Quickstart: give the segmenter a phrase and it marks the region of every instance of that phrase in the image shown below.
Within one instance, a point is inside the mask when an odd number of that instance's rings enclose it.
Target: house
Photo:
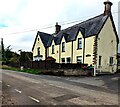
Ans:
[[[86,64],[95,66],[97,71],[102,72],[116,72],[117,68],[117,55],[119,39],[117,34],[115,26],[112,15],[111,10],[112,3],[108,0],[105,3],[104,1],[105,8],[103,13],[99,15],[89,19],[85,21],[72,26],[65,29],[61,30],[61,27],[57,22],[55,26],[56,30],[54,34],[49,34],[42,32],[38,31],[34,43],[32,50],[33,52],[33,61],[38,60],[44,60],[48,57],[52,57],[57,60],[55,61],[58,63],[84,63]]]

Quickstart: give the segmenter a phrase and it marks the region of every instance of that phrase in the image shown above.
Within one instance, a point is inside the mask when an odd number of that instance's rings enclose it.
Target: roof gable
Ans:
[[[87,37],[94,36],[92,35],[97,35],[106,21],[109,16],[110,15],[106,15],[102,14],[100,15],[95,17],[80,23],[65,29],[60,31],[56,36],[54,39],[56,44],[60,44],[61,40],[64,35],[66,42],[72,41],[76,39],[76,35],[77,36],[79,31],[81,32],[84,38]]]
[[[83,22],[76,25],[75,26],[81,27],[85,29],[85,37],[93,36],[94,35],[98,34],[104,24],[109,16],[110,15],[106,15],[102,14],[100,15],[95,17],[87,20]]]
[[[52,35],[42,32],[39,32],[38,30],[37,35],[35,39],[34,44],[32,50],[33,51],[38,35],[40,37],[43,44],[45,48],[49,47],[51,44],[53,37]]]
[[[84,38],[90,37],[96,35],[98,35],[103,27],[109,16],[111,18],[112,24],[118,41],[119,42],[118,36],[116,30],[113,19],[111,14],[107,15],[102,14],[100,15],[99,15],[90,19],[89,19],[85,21],[72,26],[62,30],[57,34],[55,35],[54,33],[53,35],[41,32],[38,31],[37,35],[39,35],[42,41],[45,48],[49,47],[51,44],[53,39],[55,43],[55,45],[56,45],[60,44],[63,37],[64,37],[66,42],[70,42],[71,41],[76,40],[78,33],[81,32]],[[34,49],[34,44],[33,47]]]
[[[110,18],[112,23],[113,29],[115,33],[117,40],[118,44],[119,43],[119,39],[116,29],[113,18],[113,17],[111,13]]]

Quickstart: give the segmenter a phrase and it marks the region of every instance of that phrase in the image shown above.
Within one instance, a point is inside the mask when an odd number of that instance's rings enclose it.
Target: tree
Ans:
[[[28,52],[22,51],[20,53],[20,60],[19,58],[20,62],[28,61],[32,61],[32,55],[33,57],[32,52]]]
[[[5,61],[5,51],[3,42],[3,38],[1,38],[0,51],[0,59],[1,61]]]
[[[19,62],[20,56],[20,55],[15,52],[14,53],[13,51],[12,56],[9,61],[12,62]]]

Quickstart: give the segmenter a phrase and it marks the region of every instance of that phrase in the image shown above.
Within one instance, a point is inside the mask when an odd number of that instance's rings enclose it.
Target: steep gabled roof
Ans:
[[[55,41],[56,44],[60,44],[61,40],[61,39],[64,35],[66,42],[72,41],[76,39],[76,35],[77,36],[79,31],[81,32],[84,38],[89,37],[95,35],[97,35],[103,26],[107,19],[109,15],[106,15],[102,14],[100,15],[90,19],[83,22],[70,27],[60,31],[56,36]]]
[[[92,18],[80,23],[67,28],[62,30],[57,34],[55,35],[54,33],[53,35],[41,32],[38,32],[45,47],[49,47],[51,44],[53,39],[56,45],[60,44],[63,37],[64,37],[66,42],[68,42],[76,40],[76,38],[79,32],[81,32],[84,38],[90,37],[96,35],[98,35],[101,30],[103,27],[105,23],[109,16],[111,18],[114,31],[116,35],[118,42],[119,42],[118,36],[116,30],[112,16],[112,14],[106,15],[103,14],[99,15],[95,17]]]
[[[44,47],[48,47],[51,43],[51,41],[53,37],[51,34],[43,33],[45,32],[39,32],[38,30],[38,35],[40,36],[41,40],[43,43]]]
[[[53,37],[52,35],[42,32],[39,32],[38,30],[37,35],[35,39],[34,44],[32,50],[33,51],[36,41],[38,36],[40,36],[42,42],[45,48],[49,47],[51,44]]]
[[[110,15],[106,15],[103,14],[99,15],[93,18],[87,20],[83,22],[76,25],[74,25],[80,27],[85,28],[85,37],[88,37],[98,34],[101,29],[109,16]]]

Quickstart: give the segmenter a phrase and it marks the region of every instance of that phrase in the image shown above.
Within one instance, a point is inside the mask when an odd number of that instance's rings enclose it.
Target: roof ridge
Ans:
[[[41,33],[46,34],[51,36],[53,35],[45,32],[38,31],[38,33]]]
[[[84,23],[90,20],[94,19],[103,15],[105,15],[103,13],[101,14],[96,16],[83,21],[79,23],[66,28],[61,30],[62,31],[69,29],[73,27],[77,27],[77,25]],[[108,16],[107,14],[106,16]],[[81,28],[83,28],[82,26]]]

